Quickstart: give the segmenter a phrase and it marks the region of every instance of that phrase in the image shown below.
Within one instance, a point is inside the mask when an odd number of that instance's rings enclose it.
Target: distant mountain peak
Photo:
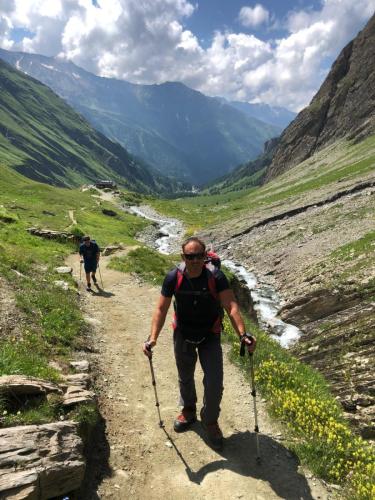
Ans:
[[[247,114],[247,115],[279,127],[283,129],[296,117],[296,113],[287,109],[283,107],[277,106],[272,106],[265,103],[252,103],[240,101],[230,101],[229,104]]]

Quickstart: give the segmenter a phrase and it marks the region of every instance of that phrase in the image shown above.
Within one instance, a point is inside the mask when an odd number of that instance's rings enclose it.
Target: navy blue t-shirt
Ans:
[[[183,330],[193,331],[202,330],[210,330],[215,322],[222,314],[222,308],[219,300],[214,298],[209,289],[208,281],[210,272],[204,267],[200,276],[193,278],[184,276],[177,292],[175,291],[177,280],[177,270],[175,269],[169,272],[165,278],[162,287],[161,294],[166,297],[170,297],[175,296],[175,309],[178,327]],[[213,274],[215,279],[215,284],[216,292],[219,293],[230,288],[227,278],[222,271],[216,269]]]
[[[96,262],[96,257],[99,252],[100,254],[100,250],[99,247],[96,242],[90,241],[90,245],[86,247],[85,243],[82,243],[79,248],[79,254],[83,256],[84,261],[87,263]]]

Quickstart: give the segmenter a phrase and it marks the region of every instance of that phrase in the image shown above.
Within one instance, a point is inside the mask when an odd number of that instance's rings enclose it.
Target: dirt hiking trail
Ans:
[[[224,343],[224,392],[220,422],[225,438],[224,450],[218,453],[208,447],[199,420],[186,433],[176,434],[173,430],[173,421],[179,410],[177,376],[173,353],[170,317],[161,333],[153,358],[160,408],[165,429],[160,428],[151,380],[149,363],[141,350],[142,343],[149,334],[152,313],[160,292],[159,288],[137,281],[133,276],[111,270],[106,267],[110,257],[102,257],[100,265],[105,291],[86,292],[84,276],[80,285],[83,311],[86,319],[92,326],[91,342],[96,352],[88,357],[97,374],[96,385],[100,412],[103,417],[106,441],[102,439],[89,458],[91,473],[81,498],[92,499],[161,499],[165,500],[234,499],[268,500],[281,498],[290,500],[327,499],[331,498],[322,484],[308,474],[309,480],[303,474],[297,460],[282,444],[282,433],[267,417],[263,405],[258,395],[260,442],[262,465],[256,463],[256,445],[254,433],[253,404],[249,386],[239,369],[228,361]],[[67,264],[73,267],[74,277],[79,278],[79,262],[77,254],[67,259]],[[198,361],[196,377],[199,404],[202,400],[202,374]]]

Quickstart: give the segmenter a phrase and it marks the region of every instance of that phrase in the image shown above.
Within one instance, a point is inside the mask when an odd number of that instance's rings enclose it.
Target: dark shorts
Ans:
[[[97,268],[97,262],[95,261],[85,261],[84,264],[84,269],[86,273],[91,273],[89,272],[95,273]]]

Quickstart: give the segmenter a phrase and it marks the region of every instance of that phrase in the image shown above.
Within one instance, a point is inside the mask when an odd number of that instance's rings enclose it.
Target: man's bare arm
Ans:
[[[238,304],[231,289],[227,289],[220,293],[219,294],[222,306],[223,306],[227,313],[235,330],[242,340],[240,341],[245,343],[249,352],[253,352],[256,347],[256,339],[253,335],[249,336],[245,335],[246,333],[246,327],[240,312]]]
[[[149,341],[156,345],[157,339],[160,333],[160,332],[164,325],[167,313],[171,303],[172,297],[166,297],[161,295],[159,299],[158,303],[153,314],[152,322],[151,327],[151,332],[150,336]]]
[[[239,336],[245,334],[246,328],[240,312],[238,304],[231,289],[227,289],[219,293],[220,300],[223,307],[226,311],[235,330]]]

